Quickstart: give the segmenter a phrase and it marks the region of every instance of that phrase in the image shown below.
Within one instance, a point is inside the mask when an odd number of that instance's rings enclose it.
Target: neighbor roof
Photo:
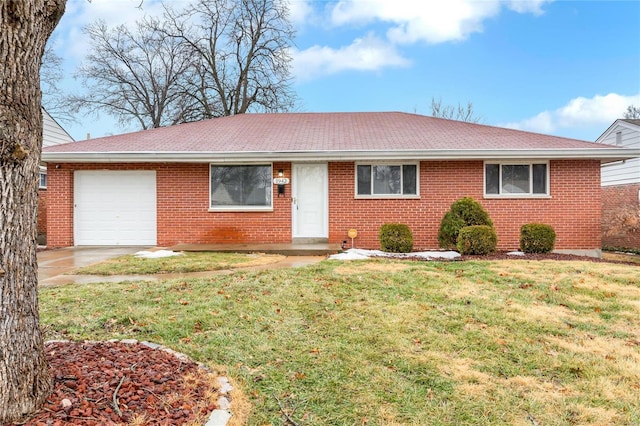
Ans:
[[[48,147],[43,150],[43,160],[51,162],[107,162],[176,161],[183,162],[269,160],[327,160],[412,159],[591,158],[609,161],[640,156],[640,152],[577,140],[496,127],[397,112],[364,112],[360,113],[297,113],[245,114],[207,120]]]
[[[617,132],[621,127],[636,132],[640,130],[640,119],[617,119],[596,139],[596,143],[601,144],[615,131]],[[610,145],[609,143],[604,145]]]

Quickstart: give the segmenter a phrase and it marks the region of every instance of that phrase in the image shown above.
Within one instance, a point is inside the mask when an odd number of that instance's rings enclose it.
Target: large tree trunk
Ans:
[[[39,323],[37,293],[36,225],[38,168],[42,142],[41,97],[39,71],[46,42],[64,12],[66,0],[1,0],[0,5],[0,389],[0,423],[16,421],[36,411],[52,391],[52,382],[47,366]]]

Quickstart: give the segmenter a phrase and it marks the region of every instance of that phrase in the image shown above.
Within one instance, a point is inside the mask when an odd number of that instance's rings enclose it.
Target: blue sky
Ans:
[[[460,0],[357,0],[323,1],[290,0],[289,4],[297,35],[293,55],[294,88],[300,99],[300,112],[364,111],[399,111],[431,115],[431,98],[442,99],[444,104],[473,103],[476,114],[482,117],[481,123],[593,141],[631,104],[640,105],[640,1]],[[99,17],[114,25],[133,22],[145,13],[160,14],[159,2],[145,0],[140,11],[140,0],[68,0],[66,12],[52,37],[56,51],[63,59],[67,77],[61,86],[70,90],[80,83],[71,77],[87,50],[86,38],[80,30]],[[75,139],[82,140],[88,132],[94,137],[137,130],[135,125],[123,128],[103,113],[99,118],[79,115],[77,124],[62,124]],[[175,7],[185,1],[170,1]]]

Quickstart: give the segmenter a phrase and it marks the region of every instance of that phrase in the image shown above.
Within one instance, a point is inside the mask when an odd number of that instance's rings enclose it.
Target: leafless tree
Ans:
[[[134,31],[122,25],[111,29],[102,21],[87,26],[85,30],[91,41],[91,52],[76,73],[83,83],[85,92],[67,97],[71,110],[97,113],[105,112],[117,118],[122,125],[134,121],[143,129],[242,113],[250,111],[274,112],[291,110],[296,102],[291,88],[289,51],[294,33],[288,18],[288,10],[283,0],[198,0],[178,10],[166,4],[163,19],[147,18],[138,22]]]
[[[90,39],[91,51],[75,75],[82,80],[85,87],[85,93],[69,95],[67,101],[73,111],[83,111],[98,114],[104,112],[116,118],[124,126],[133,120],[143,129],[152,128],[179,123],[186,120],[185,112],[189,110],[193,101],[185,90],[185,83],[189,78],[193,64],[189,54],[179,40],[166,36],[162,29],[162,22],[151,18],[146,18],[136,23],[135,28],[131,29],[123,25],[110,29],[103,20],[86,26],[84,30]]]
[[[38,188],[38,171],[42,142],[42,129],[40,69],[46,43],[64,12],[66,0],[13,0],[0,2],[0,53],[3,63],[0,69],[0,424],[12,423],[37,410],[52,391],[52,382],[46,361],[42,335],[39,325],[37,290],[36,223]]]
[[[278,112],[291,110],[295,106],[296,98],[291,88],[290,64],[291,60],[289,52],[295,32],[288,18],[288,8],[283,0],[198,0],[180,12],[166,6],[165,15],[169,30],[167,34],[188,46],[191,51],[195,69],[188,93],[197,101],[199,108],[193,111],[192,120],[239,114],[251,111],[258,112]]]
[[[640,107],[636,107],[633,105],[629,105],[623,116],[626,119],[640,119]]]
[[[63,59],[56,53],[51,45],[47,44],[42,61],[40,72],[40,76],[42,95],[42,104],[49,114],[57,119],[67,123],[71,123],[76,121],[72,111],[70,111],[66,102],[65,95],[59,86],[59,82],[63,79],[63,70],[62,65]]]
[[[432,116],[442,118],[474,123],[482,122],[482,117],[475,114],[472,102],[467,102],[466,107],[459,103],[457,106],[449,105],[443,105],[441,97],[437,99],[432,98],[431,102]]]

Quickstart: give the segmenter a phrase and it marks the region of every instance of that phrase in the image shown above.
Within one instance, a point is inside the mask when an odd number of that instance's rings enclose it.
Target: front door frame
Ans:
[[[312,163],[292,163],[292,238],[297,239],[319,239],[328,240],[329,213],[328,200],[328,182],[329,178],[328,173],[328,162],[314,162]],[[307,195],[311,192],[300,186],[299,171],[306,165],[318,165],[323,166],[324,178],[321,191],[323,196],[322,205],[323,213],[321,218],[322,222],[321,226],[321,231],[314,235],[304,235],[299,232],[298,219],[297,215],[299,194],[303,194]]]

